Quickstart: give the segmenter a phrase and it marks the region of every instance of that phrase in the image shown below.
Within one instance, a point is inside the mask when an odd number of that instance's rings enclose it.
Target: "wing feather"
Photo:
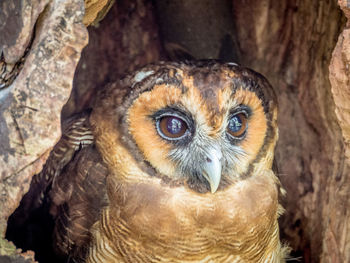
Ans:
[[[54,250],[60,254],[80,259],[84,258],[90,239],[89,228],[97,221],[102,208],[106,205],[105,182],[107,174],[107,168],[94,144],[94,140],[89,121],[90,112],[86,111],[67,120],[62,126],[62,136],[51,152],[41,172],[33,177],[29,190],[23,198],[18,208],[10,218],[6,236],[25,249],[35,249],[37,243],[40,235],[46,235],[46,239],[51,238],[51,233],[42,233],[52,231],[52,223],[47,222],[52,215],[54,222],[53,236],[55,241]],[[33,228],[37,230],[42,227],[41,233],[33,232]],[[43,211],[48,215],[42,216]]]

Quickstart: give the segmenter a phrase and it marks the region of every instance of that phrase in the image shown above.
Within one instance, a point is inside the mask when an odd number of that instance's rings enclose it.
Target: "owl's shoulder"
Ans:
[[[77,258],[85,256],[87,246],[91,240],[91,235],[89,231],[94,223],[99,220],[102,209],[108,205],[106,194],[106,184],[107,168],[95,146],[93,144],[76,152],[72,160],[67,164],[62,173],[57,176],[53,182],[50,196],[52,200],[51,209],[51,213],[54,217],[56,222],[54,231],[55,245],[62,254],[69,254]]]

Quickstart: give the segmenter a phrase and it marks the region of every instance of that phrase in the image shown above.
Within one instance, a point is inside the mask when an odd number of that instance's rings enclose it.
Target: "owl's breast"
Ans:
[[[238,182],[228,189],[215,193],[197,194],[185,186],[167,187],[155,178],[154,182],[133,184],[112,184],[117,187],[108,188],[111,203],[108,210],[104,214],[106,224],[101,226],[107,237],[109,246],[124,260],[130,257],[130,262],[232,262],[238,259],[249,262],[259,262],[259,258],[267,253],[268,247],[277,245],[278,234],[277,221],[278,204],[277,199],[277,190],[269,171],[268,173]],[[277,230],[277,236],[273,234]]]

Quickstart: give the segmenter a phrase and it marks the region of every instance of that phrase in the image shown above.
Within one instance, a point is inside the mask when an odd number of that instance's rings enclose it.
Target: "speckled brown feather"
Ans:
[[[93,143],[93,136],[88,119],[89,115],[89,112],[83,112],[68,119],[62,126],[62,137],[52,150],[41,172],[33,177],[29,190],[23,198],[19,208],[15,211],[16,217],[15,215],[16,220],[25,221],[30,214],[31,211],[41,206],[46,195],[50,191],[52,182],[55,177],[59,176],[64,168],[72,159],[77,151]],[[21,221],[16,224],[22,225]]]
[[[272,89],[263,77],[251,71],[238,67],[212,63],[206,64],[201,62],[195,65],[189,65],[173,63],[153,65],[143,69],[142,72],[151,73],[151,77],[145,77],[137,83],[135,73],[119,83],[109,87],[104,92],[104,99],[97,102],[90,119],[98,148],[109,169],[107,184],[107,193],[111,204],[104,209],[101,220],[94,225],[92,232],[95,237],[89,253],[88,262],[277,262],[283,262],[287,249],[280,244],[277,218],[282,210],[278,203],[278,192],[277,179],[271,170],[274,148],[278,135],[276,125],[276,105]],[[144,112],[151,112],[172,103],[192,92],[201,91],[196,95],[188,95],[192,103],[186,106],[198,105],[198,111],[208,111],[209,116],[224,110],[215,105],[220,96],[221,89],[225,93],[224,85],[234,85],[234,94],[238,97],[243,96],[242,101],[251,99],[245,95],[252,93],[252,100],[259,99],[265,123],[257,124],[262,120],[256,119],[256,133],[263,127],[260,143],[255,143],[253,136],[246,146],[252,153],[249,165],[241,169],[244,177],[228,180],[214,195],[209,192],[201,193],[200,188],[189,187],[184,178],[168,178],[175,168],[164,156],[170,146],[160,140],[149,125],[140,116]],[[140,101],[140,110],[136,110],[135,101]],[[145,95],[150,92],[155,95],[154,99]],[[130,86],[134,90],[129,93]]]
[[[82,260],[85,259],[91,238],[90,231],[91,226],[98,220],[102,209],[106,204],[106,194],[105,182],[107,173],[107,169],[93,143],[93,137],[88,118],[90,113],[87,111],[82,113],[75,115],[63,123],[62,133],[62,137],[52,150],[48,159],[41,172],[33,177],[29,191],[23,198],[19,207],[15,212],[13,217],[17,226],[24,226],[30,218],[31,213],[35,210],[49,202],[51,207],[51,213],[56,222],[53,236],[55,240],[53,246],[58,254],[68,255],[73,258]]]
[[[147,66],[117,82],[108,85],[102,89],[90,114],[85,115],[83,125],[93,136],[93,144],[83,149],[77,148],[79,136],[75,137],[74,147],[68,148],[64,159],[64,166],[54,173],[50,195],[53,202],[51,211],[56,217],[55,240],[59,250],[70,255],[74,259],[92,263],[131,262],[284,262],[288,249],[280,244],[277,218],[282,210],[278,202],[279,182],[271,169],[274,156],[274,148],[278,137],[277,122],[277,104],[272,88],[262,76],[255,72],[232,64],[223,64],[213,61],[183,63],[163,62]],[[209,142],[216,142],[222,139],[231,109],[241,104],[248,105],[252,112],[249,118],[248,132],[242,140],[236,143],[245,154],[237,157],[238,164],[230,170],[223,170],[220,185],[215,193],[211,193],[208,185],[199,180],[180,173],[176,162],[168,156],[177,147],[157,134],[152,114],[161,109],[174,106],[189,113],[203,131]],[[71,133],[81,126],[72,121],[70,133],[64,134],[58,145],[64,143]]]
[[[107,168],[93,144],[92,145],[79,151],[65,168],[63,172],[54,179],[50,193],[50,196],[52,200],[51,213],[55,218],[56,222],[54,232],[54,246],[59,253],[67,254],[76,259],[84,259],[86,255],[91,238],[90,230],[92,226],[100,217],[102,208],[107,205],[106,190],[106,184]]]
[[[278,208],[277,197],[277,190],[269,174],[265,173],[258,178],[251,178],[215,196],[210,195],[198,196],[184,189],[168,188],[155,179],[148,182],[137,184],[123,184],[110,182],[112,187],[109,192],[109,197],[114,199],[116,205],[110,207],[104,211],[102,220],[94,226],[95,244],[91,249],[88,262],[252,262],[282,262],[284,254],[281,250],[278,238],[277,213]]]

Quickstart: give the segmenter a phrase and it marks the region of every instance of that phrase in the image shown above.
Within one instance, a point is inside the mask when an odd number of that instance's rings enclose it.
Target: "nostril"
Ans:
[[[211,159],[207,157],[206,160],[209,164],[210,163],[213,161]]]

